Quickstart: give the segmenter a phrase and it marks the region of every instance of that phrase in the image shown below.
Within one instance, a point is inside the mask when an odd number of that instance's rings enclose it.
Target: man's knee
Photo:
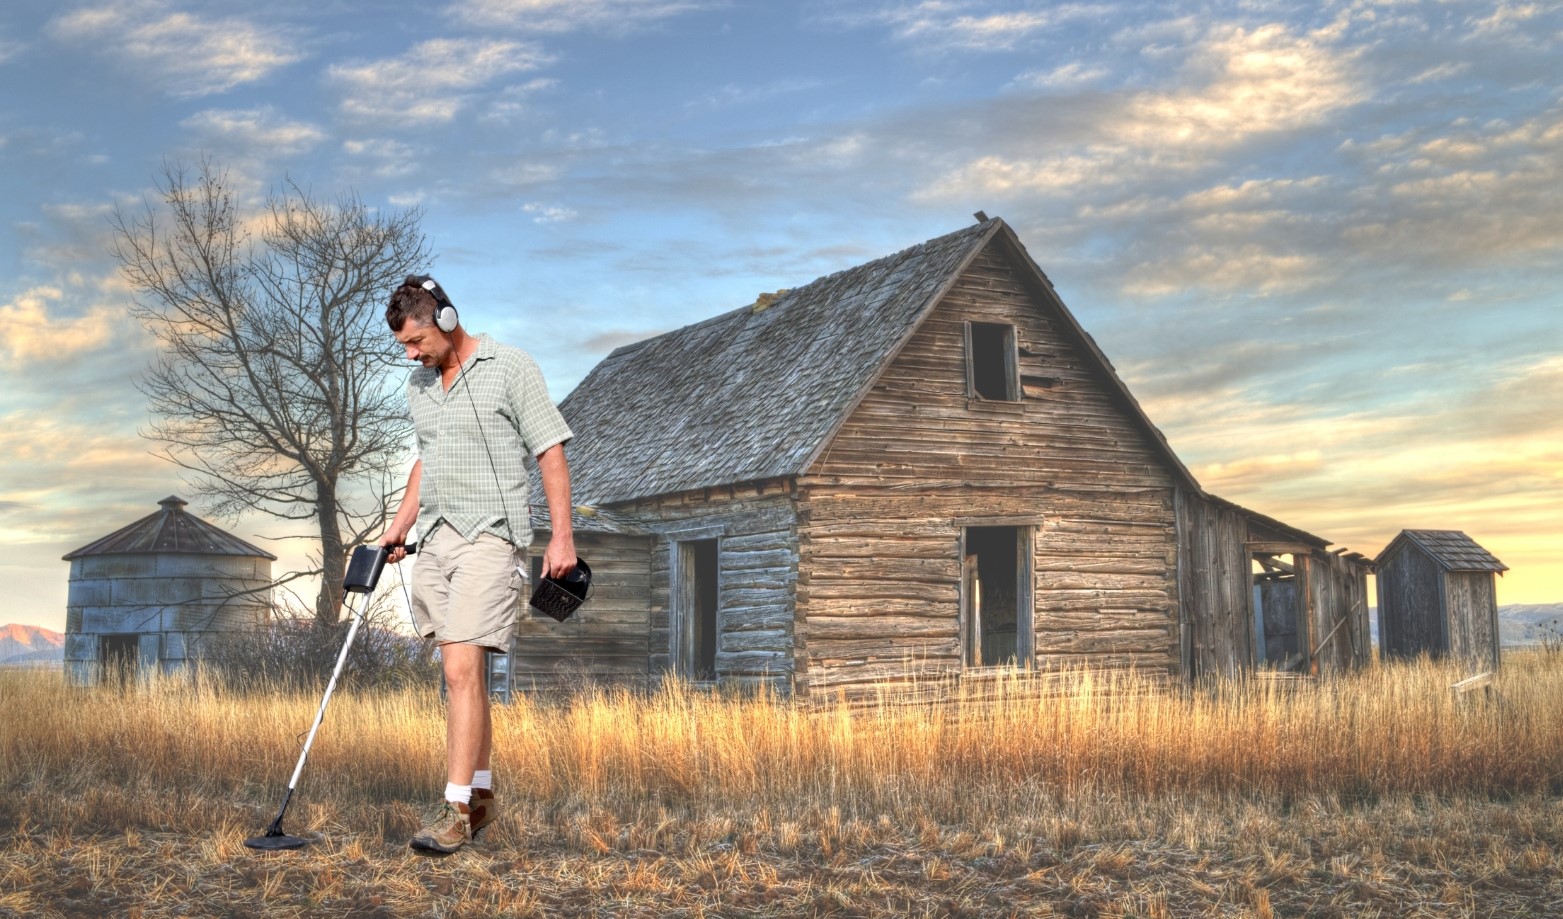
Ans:
[[[459,691],[482,685],[483,667],[486,657],[482,649],[472,645],[454,644],[442,645],[443,670],[447,686],[450,691]]]

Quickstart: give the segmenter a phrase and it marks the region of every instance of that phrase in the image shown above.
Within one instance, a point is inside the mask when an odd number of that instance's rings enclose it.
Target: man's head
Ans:
[[[386,318],[393,332],[399,332],[408,319],[426,323],[431,322],[445,332],[453,332],[458,320],[456,310],[448,297],[438,283],[430,275],[409,275],[393,294],[386,312]]]
[[[427,367],[441,367],[455,350],[453,333],[457,327],[454,308],[438,284],[426,275],[414,275],[409,277],[393,292],[386,310],[386,320],[398,342],[402,344],[409,360],[415,360]],[[437,326],[437,317],[442,311],[448,318],[451,329],[447,331]]]

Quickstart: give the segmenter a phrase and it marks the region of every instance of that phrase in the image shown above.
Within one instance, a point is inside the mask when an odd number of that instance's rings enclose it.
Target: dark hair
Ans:
[[[437,301],[434,294],[413,280],[421,276],[411,276],[392,293],[385,315],[388,324],[393,332],[400,332],[408,318],[420,325],[433,325]]]

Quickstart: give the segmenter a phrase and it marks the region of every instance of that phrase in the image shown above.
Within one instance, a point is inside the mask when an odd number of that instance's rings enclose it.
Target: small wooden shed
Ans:
[[[186,512],[187,501],[172,495],[158,502],[160,510],[63,556],[71,562],[64,650],[66,678],[77,684],[125,680],[159,671],[172,673],[200,655],[199,641],[205,634],[263,623],[270,612],[272,571],[275,556]]]
[[[1376,558],[1380,650],[1384,657],[1412,658],[1424,652],[1434,657],[1452,657],[1465,660],[1474,671],[1493,669],[1500,665],[1500,633],[1497,614],[1495,576],[1509,569],[1500,561],[1462,531],[1407,529],[1398,534]]]
[[[618,348],[559,406],[577,436],[568,446],[574,497],[597,513],[574,523],[578,543],[612,561],[596,580],[607,607],[590,600],[568,623],[530,622],[518,639],[515,682],[551,686],[570,659],[603,678],[654,682],[664,675],[813,694],[864,691],[925,676],[976,676],[1013,664],[1028,668],[1138,666],[1188,678],[1276,665],[1307,671],[1366,663],[1365,557],[1328,550],[1329,542],[1215,497],[1201,489],[1004,220],[981,218],[977,224],[651,339]],[[1264,607],[1274,613],[1274,650],[1256,641],[1255,564],[1279,586]]]

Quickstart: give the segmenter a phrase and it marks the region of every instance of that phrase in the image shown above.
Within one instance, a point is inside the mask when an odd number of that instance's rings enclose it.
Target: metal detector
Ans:
[[[329,682],[307,736],[277,815],[264,834],[246,839],[243,845],[253,849],[274,851],[300,849],[310,842],[305,838],[285,833],[282,828],[282,820],[293,795],[310,749],[363,618],[348,601],[347,605],[352,621]],[[389,554],[385,547],[364,545],[354,548],[344,579],[344,589],[347,593],[369,594],[374,590]],[[404,547],[408,554],[416,553],[416,544],[410,543]]]

